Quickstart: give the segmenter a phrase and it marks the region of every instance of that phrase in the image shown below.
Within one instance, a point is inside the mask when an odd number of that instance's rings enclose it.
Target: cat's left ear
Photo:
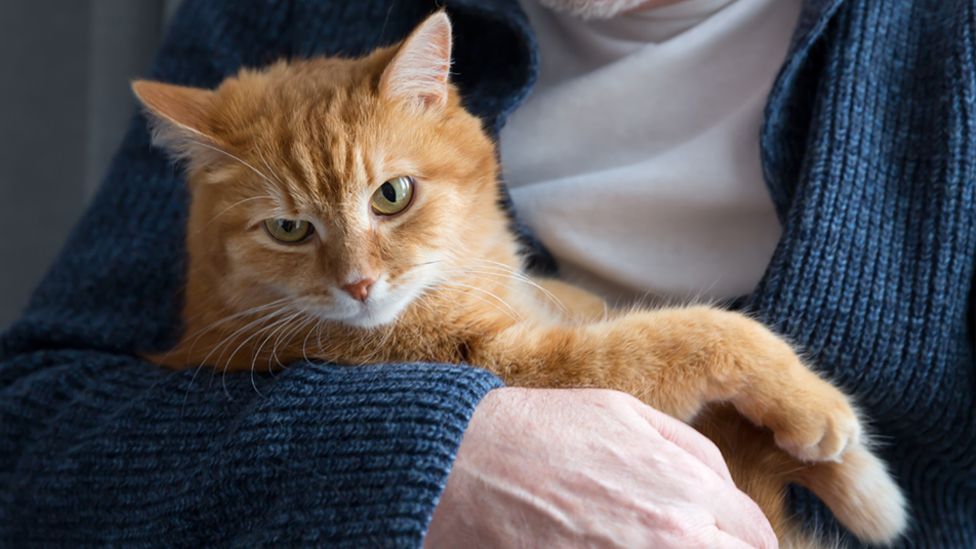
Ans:
[[[214,92],[210,90],[142,80],[132,82],[133,92],[151,116],[153,124],[153,138],[155,143],[165,148],[172,154],[178,157],[193,157],[200,149],[214,146],[218,142],[213,126]]]
[[[444,11],[439,11],[429,17],[418,26],[403,43],[383,73],[380,80],[380,93],[388,99],[405,101],[422,108],[440,108],[446,105],[449,93],[448,82],[451,61],[452,33],[450,19]]]

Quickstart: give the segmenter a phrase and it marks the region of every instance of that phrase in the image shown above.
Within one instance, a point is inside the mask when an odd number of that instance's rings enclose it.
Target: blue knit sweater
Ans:
[[[0,544],[102,545],[300,544],[417,546],[421,541],[472,409],[498,379],[475,368],[409,364],[354,368],[306,363],[258,380],[258,393],[247,375],[164,371],[147,364],[136,353],[165,348],[178,334],[187,197],[180,174],[149,141],[143,118],[136,116],[99,193],[17,324],[3,336],[0,351]],[[760,288],[744,300],[745,307],[799,344],[822,369],[859,398],[914,509],[910,546],[976,547],[976,373],[972,317],[976,247],[976,7],[972,0],[808,0],[788,58],[771,94],[761,137],[765,176],[785,230]],[[260,65],[281,56],[359,54],[402,37],[434,7],[430,0],[186,0],[149,75],[170,82],[210,87],[242,65]],[[531,31],[515,0],[443,0],[456,25],[455,74],[468,106],[496,131],[532,86],[539,64]],[[797,492],[796,505],[811,520],[831,521],[811,498]],[[526,234],[538,266],[551,263]]]

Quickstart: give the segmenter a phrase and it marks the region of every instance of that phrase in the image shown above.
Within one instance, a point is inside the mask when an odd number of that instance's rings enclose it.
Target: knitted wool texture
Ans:
[[[96,198],[17,324],[4,334],[0,351],[0,544],[103,545],[299,544],[419,546],[473,407],[499,381],[475,368],[412,364],[356,368],[300,364],[274,376],[164,371],[142,362],[134,353],[165,348],[178,333],[187,198],[180,171],[150,144],[143,117],[136,117]],[[824,372],[858,397],[912,506],[914,521],[905,546],[976,547],[976,385],[972,316],[976,234],[974,4],[968,0],[807,0],[787,61],[770,96],[761,138],[765,176],[785,230],[764,279],[743,307],[793,340]],[[357,55],[402,37],[436,6],[429,0],[186,0],[149,75],[168,82],[211,87],[241,66],[258,66],[282,56]],[[443,0],[456,26],[454,77],[469,107],[495,132],[530,90],[538,69],[537,51],[526,21],[515,0]],[[832,525],[824,509],[805,493],[796,492],[797,509],[813,523]],[[536,267],[551,267],[551,259],[521,230]]]

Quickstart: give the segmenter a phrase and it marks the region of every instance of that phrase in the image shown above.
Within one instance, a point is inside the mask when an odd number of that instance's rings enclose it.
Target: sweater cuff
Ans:
[[[357,547],[384,545],[421,546],[435,508],[442,494],[464,433],[475,408],[487,392],[502,385],[500,379],[479,368],[416,363],[365,367],[308,366],[303,375],[314,379],[313,383],[289,384],[283,398],[304,400],[314,386],[325,392],[325,398],[311,399],[316,405],[300,416],[294,415],[288,419],[292,433],[328,433],[328,442],[313,459],[333,467],[329,484],[344,501],[334,526],[324,529],[321,541],[330,545],[339,540]],[[316,420],[327,416],[331,422],[327,429]],[[360,506],[347,509],[346,504]]]

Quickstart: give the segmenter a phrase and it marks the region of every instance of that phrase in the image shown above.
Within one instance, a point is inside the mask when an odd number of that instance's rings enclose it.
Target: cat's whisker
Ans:
[[[308,356],[307,351],[307,347],[308,341],[313,332],[320,330],[322,320],[312,316],[309,317],[313,324],[308,330],[303,341],[301,349],[303,359],[307,363],[311,362]]]
[[[184,339],[194,338],[186,353],[188,356],[192,356],[192,352],[196,344],[203,335],[221,325],[234,320],[263,311],[285,302],[294,298],[286,297],[265,304],[253,307],[225,317],[208,325],[185,337]]]
[[[195,332],[184,337],[192,337],[197,334],[205,332],[221,324],[247,315],[256,313],[284,302],[292,298],[285,297],[269,302],[254,306],[248,308],[226,316],[216,321],[201,328]],[[206,311],[203,311],[195,317],[198,318],[204,315]],[[209,296],[210,301],[217,296]]]
[[[305,311],[300,311],[294,320],[300,321],[300,324],[289,328],[287,325],[275,339],[269,359],[268,367],[271,372],[273,369],[273,362],[280,366],[284,366],[278,358],[277,352],[283,336],[287,335],[287,339],[283,340],[286,348],[295,336],[296,332],[300,332],[308,325],[310,317]]]
[[[277,357],[276,350],[272,350],[272,354],[269,358],[267,372],[272,378],[275,377],[275,367],[276,365],[284,369],[284,365]],[[307,313],[306,315],[306,319],[302,320],[302,323],[294,327],[294,329],[289,332],[291,335],[287,341],[286,339],[286,344],[290,342],[296,332],[300,332],[302,328],[307,322]],[[275,346],[279,340],[277,337]]]
[[[495,271],[489,271],[473,269],[448,269],[441,271],[446,274],[481,275],[495,277],[514,281],[519,283],[523,283],[539,291],[541,295],[541,297],[553,303],[564,315],[568,315],[569,311],[561,301],[553,294],[548,290],[526,277],[519,276],[515,273],[501,270]]]
[[[378,344],[374,344],[374,352],[370,355],[368,363],[373,362],[376,357],[381,355],[385,349],[387,344],[394,334],[393,330],[387,329],[383,331],[383,335],[381,340]]]
[[[444,285],[457,286],[481,293],[487,295],[496,300],[509,311],[510,316],[515,320],[521,319],[521,315],[506,301],[491,291],[471,285],[455,281],[449,281]]]
[[[272,312],[249,322],[231,334],[226,336],[214,345],[208,353],[200,362],[200,367],[207,366],[210,361],[210,357],[215,353],[220,352],[215,362],[211,371],[211,381],[216,370],[216,365],[221,362],[226,346],[232,343],[237,335],[246,332],[250,327],[255,326],[266,319],[275,317],[280,311],[272,311]]]
[[[479,302],[484,304],[498,312],[514,320],[518,319],[508,311],[499,306],[496,302],[490,300],[480,295],[472,294],[463,291],[459,288],[450,287],[445,283],[436,288],[438,292],[450,292],[459,293],[465,296],[476,300]],[[432,308],[428,308],[428,311],[436,311]]]
[[[201,362],[206,363],[210,356],[218,349],[225,347],[232,342],[240,335],[242,335],[263,322],[267,322],[290,311],[287,303],[274,311],[246,324],[222,340]],[[242,341],[240,343],[226,360],[224,367],[225,372],[233,358],[247,343],[264,332],[267,328],[267,325],[257,330]],[[222,362],[225,351],[221,351],[217,358],[216,363]]]
[[[257,169],[252,165],[239,157],[230,153],[229,152],[201,141],[188,139],[187,141],[221,154],[235,160],[251,170],[256,174],[269,183],[276,184],[269,177]]]
[[[319,324],[316,336],[316,343],[318,350],[319,348],[320,353],[323,352],[323,346],[321,338],[323,330],[327,322],[323,319],[320,319],[320,324]]]
[[[196,378],[199,373],[206,365],[202,363],[194,367],[194,372],[187,386],[182,403],[181,408],[181,418],[185,412],[186,403],[187,403],[190,390],[191,390]]]
[[[527,285],[539,291],[543,297],[548,299],[564,313],[568,314],[568,310],[565,306],[553,293],[532,280],[528,277],[513,271],[494,272],[490,271],[474,270],[468,270],[468,272],[493,276],[500,276],[514,279]]]
[[[256,371],[256,362],[260,355],[264,344],[269,337],[274,337],[276,346],[282,334],[288,331],[289,325],[300,313],[296,313],[284,320],[279,327],[272,330],[270,335],[265,339],[254,353],[252,359],[250,370],[250,374],[253,386]],[[273,350],[267,361],[267,372],[273,376],[274,365],[273,360],[275,351]]]
[[[540,285],[523,273],[503,263],[490,260],[473,258],[468,261],[476,263],[482,263],[481,267],[484,269],[494,269],[488,271],[465,268],[457,270],[454,272],[472,273],[476,273],[488,275],[509,277],[532,287],[539,291],[543,297],[549,300],[564,313],[568,315],[569,311],[561,301],[550,291]],[[446,270],[446,272],[451,272],[451,270]]]
[[[256,367],[256,362],[260,355],[262,350],[267,343],[273,339],[277,340],[277,336],[283,328],[287,328],[288,324],[303,314],[301,310],[294,312],[290,315],[277,321],[268,328],[266,335],[252,352],[252,357],[251,368],[253,372]]]
[[[233,341],[237,337],[258,324],[279,315],[287,307],[288,303],[286,302],[281,304],[276,304],[273,311],[266,313],[251,321],[246,323],[233,332],[229,334],[219,341],[201,361],[205,365],[214,352]],[[216,362],[220,362],[223,357],[223,352],[218,356]]]
[[[305,337],[302,338],[301,354],[302,358],[306,363],[310,362],[308,355],[307,345],[309,340],[316,331],[321,321],[320,319],[313,315],[308,315],[308,325],[302,326],[301,331],[305,333]]]
[[[281,178],[278,177],[275,170],[270,164],[264,156],[264,154],[260,149],[257,152],[259,158],[268,170],[271,186],[267,187],[268,192],[277,195],[273,198],[280,204],[285,204],[289,203],[288,198],[289,194],[287,190],[289,186],[284,183]],[[277,183],[277,187],[273,186]]]
[[[288,299],[287,297],[264,304],[246,309],[235,314],[229,315],[204,327],[199,330],[184,337],[184,340],[197,335],[186,352],[186,356],[192,356],[193,349],[203,335],[207,332],[215,328],[219,325],[230,321],[237,318],[251,314],[255,314]],[[199,373],[206,365],[206,360],[203,360],[195,367],[186,389],[181,410],[181,415],[185,409],[189,393]],[[185,320],[186,323],[192,325],[193,321],[202,317],[205,311],[201,311],[200,313]],[[207,302],[211,302],[217,298],[216,294],[205,298]],[[162,356],[167,356],[173,353],[173,349],[165,354]],[[211,370],[211,379],[214,374],[214,370]]]
[[[240,348],[239,346],[228,358],[223,367],[222,372],[223,370],[222,382],[226,392],[226,374],[229,370],[234,357]],[[279,319],[266,326],[259,328],[254,335],[258,336],[267,333],[280,323],[280,319]],[[257,394],[264,396],[257,387],[253,375],[253,371],[252,369],[251,379],[251,383]],[[252,338],[248,338],[249,341]]]
[[[261,195],[259,196],[249,197],[238,201],[226,207],[212,217],[204,226],[197,230],[198,233],[206,229],[219,218],[224,214],[228,212],[232,209],[240,205],[250,201],[265,199],[274,199],[274,197],[270,195]]]
[[[537,289],[550,299],[561,309],[565,312],[568,312],[564,305],[554,294],[537,283],[529,276],[522,272],[508,265],[497,261],[481,258],[475,258],[476,263],[486,263],[511,274],[514,277]]]
[[[414,264],[407,267],[407,269],[411,269],[424,266],[435,264],[443,262],[443,260],[430,260],[432,261],[423,262]]]
[[[226,374],[234,357],[247,342],[256,337],[258,337],[276,325],[278,321],[274,321],[269,325],[264,326],[258,329],[250,336],[245,339],[234,351],[227,359],[222,369],[222,376],[221,380],[224,391],[229,398],[230,396],[226,388]],[[272,318],[288,311],[283,307],[282,309],[270,314],[265,318],[269,319]],[[255,390],[260,394],[261,394],[255,385]],[[254,385],[253,376],[251,380],[253,387]]]
[[[274,177],[274,182],[278,184],[278,185],[283,188],[287,186],[278,178],[274,169],[267,160],[261,150],[257,151],[259,158],[267,169],[269,174]]]
[[[257,361],[264,346],[277,333],[283,328],[287,328],[289,323],[302,314],[304,313],[300,310],[291,313],[289,316],[277,320],[270,325],[264,328],[263,331],[268,334],[261,340],[259,344],[252,352],[252,357],[250,369],[251,382],[256,391],[260,394],[256,386],[254,379]],[[233,354],[228,360],[228,364],[233,358]]]

